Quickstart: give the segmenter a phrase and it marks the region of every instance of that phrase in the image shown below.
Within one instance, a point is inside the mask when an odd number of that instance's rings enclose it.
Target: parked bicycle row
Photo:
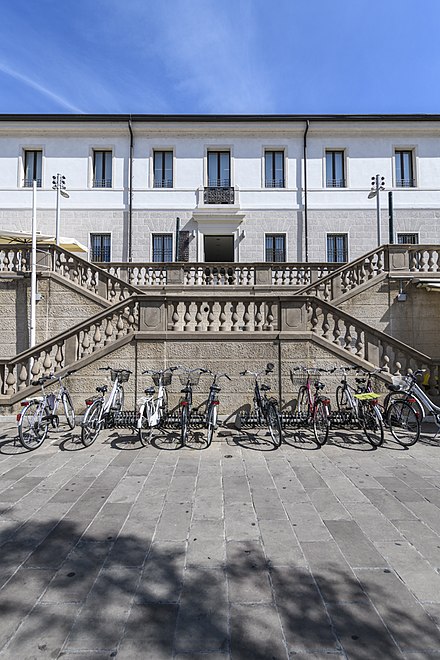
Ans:
[[[440,407],[436,406],[417,383],[422,370],[395,379],[381,404],[380,394],[374,391],[373,382],[376,376],[383,377],[382,370],[366,371],[344,366],[327,369],[293,368],[290,372],[292,383],[297,389],[296,404],[280,411],[278,400],[270,395],[270,385],[261,381],[274,371],[274,364],[268,363],[265,368],[257,372],[246,370],[239,374],[253,378],[253,402],[239,409],[236,422],[239,429],[264,428],[275,448],[280,446],[284,432],[290,429],[305,428],[312,430],[317,444],[321,446],[327,442],[331,429],[362,429],[368,441],[376,447],[383,443],[385,426],[389,428],[394,438],[401,444],[407,446],[414,444],[420,436],[420,426],[423,421],[432,421],[440,430]],[[145,389],[134,410],[124,409],[124,383],[128,382],[132,371],[108,366],[100,369],[109,373],[112,386],[105,384],[96,388],[96,394],[86,400],[86,410],[81,423],[81,440],[84,446],[90,446],[104,428],[128,428],[135,431],[143,445],[153,442],[155,435],[168,428],[177,432],[182,445],[187,444],[191,433],[196,429],[204,438],[206,446],[210,445],[219,423],[220,382],[232,379],[227,373],[214,373],[208,369],[174,366],[161,370],[145,370],[143,375],[152,377],[153,385]],[[50,429],[58,428],[62,413],[70,430],[75,427],[75,412],[71,396],[63,381],[72,371],[62,377],[51,374],[32,383],[41,387],[42,394],[22,402],[23,409],[17,416],[19,440],[29,450],[37,449],[44,441]],[[204,373],[212,378],[206,400],[201,406],[193,406],[193,392]],[[175,375],[180,379],[181,387],[179,404],[173,408],[169,407],[168,389]],[[333,404],[325,392],[325,374],[340,377]],[[48,393],[44,388],[57,382],[57,389]],[[348,376],[354,372],[354,382],[350,384]]]

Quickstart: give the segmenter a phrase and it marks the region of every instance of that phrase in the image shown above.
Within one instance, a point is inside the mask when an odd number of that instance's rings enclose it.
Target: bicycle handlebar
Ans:
[[[108,366],[104,367],[98,368],[98,370],[111,370],[117,373],[127,372],[130,374],[134,373],[130,370],[126,368],[116,368]]]
[[[141,371],[142,375],[157,375],[164,374],[168,371],[172,373],[180,367],[175,366],[173,367],[167,367],[166,369],[162,370],[146,370],[142,372]]]

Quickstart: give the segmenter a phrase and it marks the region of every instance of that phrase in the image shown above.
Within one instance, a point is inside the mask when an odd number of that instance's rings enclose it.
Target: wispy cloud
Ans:
[[[156,56],[163,60],[170,79],[174,84],[177,92],[193,99],[194,105],[209,112],[269,112],[273,110],[273,98],[269,72],[265,67],[261,45],[257,37],[257,28],[252,3],[248,0],[237,0],[234,9],[212,0],[175,0],[172,11],[164,11],[155,17],[159,27],[157,39],[158,44]]]
[[[74,104],[49,89],[45,86],[17,71],[13,69],[4,63],[0,62],[0,71],[29,87],[35,90],[44,96],[56,102],[57,105],[71,112],[82,114],[84,112]]]

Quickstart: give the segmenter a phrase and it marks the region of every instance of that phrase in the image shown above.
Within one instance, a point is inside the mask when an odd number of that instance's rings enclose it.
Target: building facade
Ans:
[[[65,175],[69,198],[61,201],[61,235],[72,237],[88,246],[91,261],[133,261],[140,262],[186,260],[200,262],[349,261],[377,246],[379,242],[440,243],[440,116],[284,116],[0,115],[0,229],[29,231],[31,226],[33,180],[37,180],[37,221],[40,232],[55,234],[56,194],[52,187],[54,174]],[[371,191],[373,177],[377,177],[384,190],[379,192],[380,214]],[[390,236],[388,192],[392,192],[393,226]]]

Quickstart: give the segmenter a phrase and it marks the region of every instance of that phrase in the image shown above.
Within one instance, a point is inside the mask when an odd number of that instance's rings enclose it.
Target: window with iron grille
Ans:
[[[284,151],[279,151],[267,150],[265,153],[265,187],[270,188],[282,188],[285,186],[284,167]]]
[[[112,187],[112,152],[108,150],[95,150],[93,154],[94,157],[93,162],[93,187],[98,188],[107,188]]]
[[[418,234],[414,233],[398,233],[397,236],[397,243],[400,244],[418,244],[419,242],[418,238]]]
[[[42,183],[42,150],[25,150],[24,155],[24,187],[32,187],[35,179],[37,183],[37,187],[41,187]]]
[[[230,151],[208,151],[208,187],[230,187],[231,183],[230,174]]]
[[[327,261],[330,262],[343,263],[348,261],[348,239],[347,234],[327,234]]]
[[[171,262],[173,259],[173,247],[172,234],[153,234],[152,240],[153,242],[153,255],[152,262]]]
[[[266,235],[265,239],[266,257],[266,262],[286,262],[286,238],[284,234],[272,234],[270,235]]]
[[[153,186],[156,188],[173,188],[173,151],[155,151],[153,157],[154,179]]]
[[[396,150],[395,153],[396,179],[396,187],[414,187],[415,185],[413,163],[413,152],[410,150]]]
[[[92,262],[110,262],[111,252],[111,234],[90,234],[90,257]]]
[[[326,150],[326,187],[339,188],[346,187],[345,172],[344,151],[340,150]]]

